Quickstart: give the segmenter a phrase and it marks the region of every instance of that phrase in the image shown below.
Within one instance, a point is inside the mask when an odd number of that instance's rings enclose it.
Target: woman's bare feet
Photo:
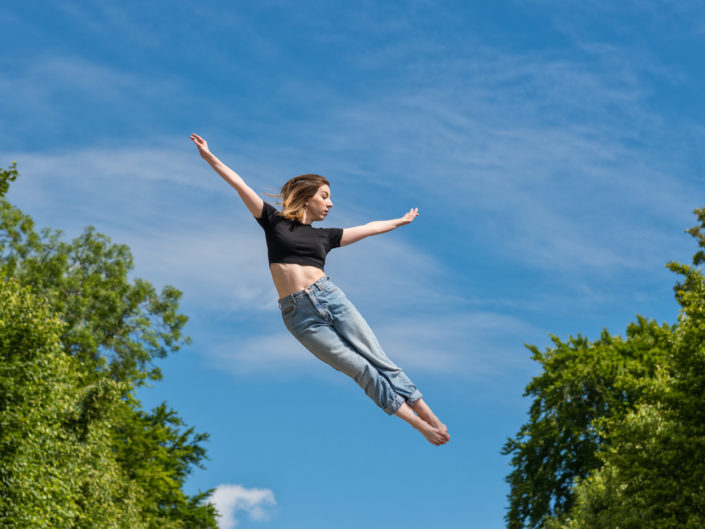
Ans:
[[[421,433],[428,441],[437,446],[444,444],[449,440],[447,429],[438,421],[439,426],[432,425],[420,416],[415,414],[411,407],[404,403],[395,414],[407,422]]]
[[[445,434],[441,429],[433,427],[424,421],[421,421],[422,424],[416,428],[427,440],[436,446],[439,446],[446,443],[447,441]]]
[[[420,398],[414,405],[412,409],[420,418],[431,426],[440,430],[443,434],[446,442],[450,439],[447,426],[438,419],[427,404]]]

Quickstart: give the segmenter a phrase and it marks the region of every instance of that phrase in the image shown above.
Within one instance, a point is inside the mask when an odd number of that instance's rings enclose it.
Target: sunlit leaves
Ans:
[[[148,413],[142,410],[133,390],[146,380],[161,377],[155,362],[189,341],[182,333],[187,318],[177,310],[181,292],[168,285],[159,294],[147,280],[129,278],[134,264],[128,246],[111,243],[109,238],[89,227],[70,243],[63,240],[61,232],[46,229],[36,233],[32,218],[0,198],[0,527],[93,529],[97,528],[166,529],[216,528],[214,508],[203,501],[210,492],[187,495],[182,491],[187,475],[205,459],[204,443],[208,435],[195,433],[165,404]],[[18,175],[13,169],[0,173],[0,190]]]
[[[152,361],[177,350],[190,340],[181,333],[188,317],[178,312],[179,290],[167,285],[158,293],[148,281],[138,278],[131,281],[128,274],[135,268],[128,246],[111,243],[109,238],[90,227],[70,242],[62,241],[62,232],[45,229],[37,233],[31,218],[0,198],[0,273],[16,278],[20,283],[31,286],[33,291],[47,298],[66,324],[61,339],[69,352],[96,371],[107,372],[116,380],[128,380],[138,383],[147,378],[158,379],[162,375]]]
[[[526,393],[534,398],[529,421],[505,446],[505,453],[512,454],[513,471],[508,478],[511,488],[508,521],[509,528],[542,527],[549,529],[592,529],[596,528],[643,529],[694,529],[702,527],[705,513],[705,281],[701,271],[693,266],[672,262],[667,266],[682,277],[673,290],[682,309],[674,327],[656,325],[641,318],[627,329],[626,340],[604,336],[594,343],[572,338],[565,344],[554,338],[555,346],[544,353],[534,350],[534,357],[545,370],[528,385]],[[696,210],[700,225],[686,231],[705,249],[705,209]],[[695,266],[705,262],[705,255],[701,249],[692,259]]]

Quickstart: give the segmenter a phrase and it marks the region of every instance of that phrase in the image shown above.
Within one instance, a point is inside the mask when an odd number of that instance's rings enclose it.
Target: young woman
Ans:
[[[310,174],[298,176],[288,181],[281,189],[282,213],[265,202],[235,173],[210,152],[206,141],[193,133],[191,137],[201,155],[220,176],[236,190],[247,207],[265,232],[270,272],[279,296],[279,305],[286,328],[310,351],[321,360],[354,379],[386,414],[399,416],[420,432],[433,445],[443,445],[449,440],[448,431],[422,399],[421,394],[401,369],[389,360],[366,322],[340,289],[333,284],[324,272],[325,257],[331,249],[348,245],[372,235],[380,234],[410,223],[418,214],[418,209],[412,209],[401,218],[374,222],[346,229],[314,228],[311,223],[323,220],[333,206],[329,182],[322,176]]]

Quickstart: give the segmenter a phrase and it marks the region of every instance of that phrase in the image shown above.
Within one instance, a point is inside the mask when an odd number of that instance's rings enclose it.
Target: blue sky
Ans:
[[[521,396],[536,368],[523,344],[549,345],[549,334],[598,336],[603,327],[620,334],[637,313],[662,321],[675,322],[674,278],[663,266],[670,259],[688,261],[696,247],[683,230],[694,224],[692,209],[703,206],[705,111],[701,96],[705,78],[705,6],[702,2],[624,1],[374,2],[120,2],[27,1],[0,10],[5,45],[0,53],[0,166],[17,159],[21,175],[7,197],[35,218],[37,225],[63,229],[71,238],[89,224],[133,249],[137,276],[181,289],[192,345],[161,362],[165,380],[139,394],[147,407],[165,400],[193,426],[210,433],[208,469],[192,474],[188,490],[217,488],[223,528],[502,528],[506,503],[508,462],[499,449],[525,420],[529,402]],[[274,192],[293,175],[314,171],[331,179],[334,208],[323,225],[345,227],[400,216],[414,206],[421,214],[411,225],[330,253],[325,270],[367,318],[390,357],[403,367],[450,429],[452,442],[436,449],[400,420],[385,416],[351,381],[311,357],[282,326],[267,265],[263,234],[235,193],[202,162],[187,137],[195,131],[207,139],[213,151],[259,192]]]

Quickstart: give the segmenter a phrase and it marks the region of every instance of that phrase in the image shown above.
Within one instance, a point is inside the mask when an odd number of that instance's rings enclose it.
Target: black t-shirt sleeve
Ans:
[[[271,225],[274,218],[278,215],[278,211],[272,206],[268,202],[263,202],[263,209],[260,217],[256,217],[255,219],[261,227],[265,229]]]
[[[327,231],[329,239],[329,248],[331,249],[335,248],[340,247],[340,245],[343,233],[343,229],[339,228],[328,228]]]

